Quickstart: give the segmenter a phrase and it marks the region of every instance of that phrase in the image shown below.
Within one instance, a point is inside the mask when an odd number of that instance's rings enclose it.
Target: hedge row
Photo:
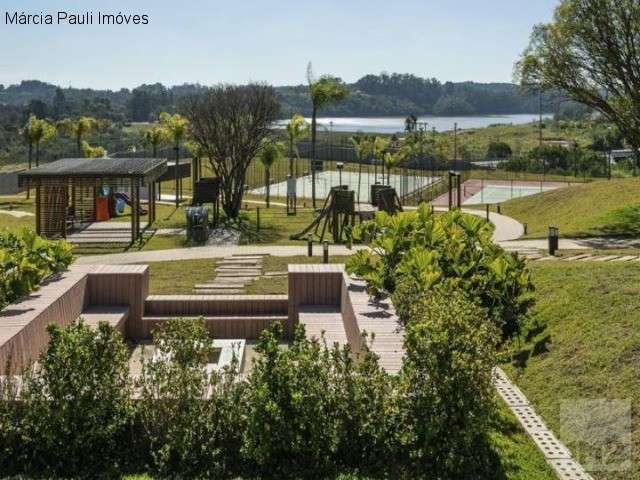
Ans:
[[[211,341],[202,321],[174,320],[154,334],[154,348],[160,353],[143,362],[141,377],[131,380],[127,347],[118,333],[105,323],[92,330],[81,322],[65,327],[49,326],[50,344],[39,360],[37,369],[25,371],[20,392],[6,378],[0,387],[0,470],[5,475],[113,477],[129,472],[147,472],[162,478],[324,478],[346,473],[361,476],[396,478],[483,478],[484,472],[494,472],[487,440],[487,423],[494,404],[490,374],[499,333],[484,311],[455,293],[447,297],[432,295],[415,304],[405,340],[407,353],[401,373],[392,377],[379,367],[377,357],[368,350],[357,359],[347,349],[307,339],[301,326],[288,348],[281,347],[281,325],[264,332],[255,348],[259,354],[248,377],[242,378],[237,371],[237,361],[220,373],[206,373]]]

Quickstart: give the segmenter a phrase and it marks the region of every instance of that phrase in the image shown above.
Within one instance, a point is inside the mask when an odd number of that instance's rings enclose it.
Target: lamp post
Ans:
[[[338,168],[339,176],[339,186],[342,186],[342,172],[344,165],[344,163],[342,162],[337,162],[336,165],[337,170]]]

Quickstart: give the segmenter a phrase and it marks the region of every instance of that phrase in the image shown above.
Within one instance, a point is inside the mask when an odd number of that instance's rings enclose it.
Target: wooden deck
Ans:
[[[71,243],[78,244],[102,244],[106,243],[111,244],[131,244],[131,225],[127,222],[94,222],[92,223],[84,224],[72,230],[67,236],[66,240]],[[146,222],[141,222],[140,226],[141,230],[144,230],[150,225]]]

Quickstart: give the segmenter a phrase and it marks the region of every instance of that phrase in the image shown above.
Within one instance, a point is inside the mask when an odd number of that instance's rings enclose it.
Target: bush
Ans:
[[[122,470],[128,451],[125,445],[133,416],[132,395],[128,367],[128,352],[119,332],[105,323],[101,323],[97,329],[91,329],[81,321],[64,328],[56,325],[49,325],[48,330],[50,341],[48,347],[40,356],[36,370],[26,372],[24,379],[24,388],[21,394],[24,410],[21,428],[23,433],[24,457],[31,470],[50,474],[74,476],[100,476]]]
[[[512,155],[512,150],[510,145],[504,142],[491,142],[488,146],[486,156],[486,158],[493,159],[506,159]]]
[[[323,476],[335,466],[333,460],[338,444],[338,431],[333,415],[333,404],[330,393],[332,389],[330,371],[331,358],[328,350],[321,347],[318,341],[310,341],[305,338],[304,327],[297,327],[294,340],[289,348],[283,349],[279,344],[282,333],[281,325],[277,324],[269,331],[263,332],[256,348],[260,356],[255,363],[248,380],[247,399],[247,426],[245,431],[243,452],[246,458],[253,463],[260,474],[269,475]]]
[[[364,223],[355,229],[354,235],[359,238],[371,238],[372,251],[359,251],[347,261],[347,270],[367,281],[370,293],[374,296],[393,294],[398,287],[407,292],[412,292],[415,300],[433,290],[446,291],[461,290],[470,298],[475,298],[488,310],[490,318],[501,327],[505,339],[519,331],[521,321],[531,304],[533,286],[524,260],[493,243],[491,226],[479,217],[463,214],[458,211],[434,215],[426,205],[421,205],[417,211],[390,216],[383,212],[377,214],[374,221]],[[402,323],[410,322],[406,301],[396,301],[394,303]]]
[[[415,470],[423,472],[427,478],[477,478],[474,474],[483,454],[483,446],[493,406],[494,394],[491,379],[491,372],[496,360],[496,347],[499,336],[498,330],[487,318],[485,310],[472,303],[458,290],[446,294],[434,293],[413,304],[410,313],[412,320],[409,324],[405,338],[406,356],[400,379],[402,389],[400,407],[404,421],[403,442]]]
[[[0,232],[0,308],[16,300],[32,291],[50,274],[66,269],[73,259],[70,245],[62,241],[49,241],[43,239],[30,230],[24,229],[20,235],[9,232]]]
[[[178,471],[185,478],[211,478],[228,477],[240,468],[239,454],[244,426],[242,419],[244,400],[244,383],[236,382],[237,364],[221,372],[207,373],[206,365],[212,352],[212,340],[208,334],[203,320],[176,320],[168,321],[164,328],[153,333],[155,356],[149,361],[144,362],[140,384],[141,389],[140,418],[148,442],[154,471],[162,477],[174,477]]]

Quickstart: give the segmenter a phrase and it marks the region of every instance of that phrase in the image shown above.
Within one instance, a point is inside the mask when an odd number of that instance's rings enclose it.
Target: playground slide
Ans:
[[[116,192],[114,195],[116,199],[120,199],[125,202],[125,204],[131,207],[132,207],[132,204],[129,196],[125,193],[120,192]],[[139,208],[138,213],[140,215],[146,215],[147,211],[141,208]]]

